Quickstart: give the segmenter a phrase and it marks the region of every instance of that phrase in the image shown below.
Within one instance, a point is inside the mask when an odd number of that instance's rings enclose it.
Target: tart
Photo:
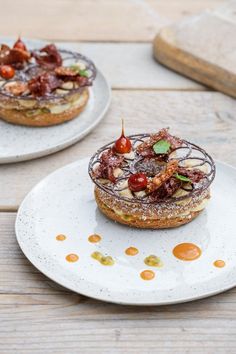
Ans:
[[[153,134],[139,134],[126,137],[123,131],[121,137],[99,149],[92,157],[89,164],[89,174],[95,185],[95,198],[100,211],[114,221],[134,227],[141,228],[173,228],[190,222],[202,212],[210,198],[210,186],[215,176],[215,165],[213,160],[207,152],[198,146],[178,137],[171,135],[168,129],[163,129]]]
[[[93,63],[86,57],[78,53],[59,49],[53,44],[49,44],[38,50],[28,50],[26,46],[20,38],[11,48],[4,44],[0,46],[0,118],[8,122],[20,125],[35,126],[48,126],[62,123],[70,120],[78,116],[87,105],[89,98],[89,86],[91,86],[96,76],[96,69]]]

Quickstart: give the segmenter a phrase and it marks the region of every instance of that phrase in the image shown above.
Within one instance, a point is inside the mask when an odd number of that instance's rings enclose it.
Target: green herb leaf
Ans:
[[[184,182],[191,182],[191,180],[187,177],[184,176],[177,173],[176,174],[175,172],[174,177]]]
[[[153,145],[153,149],[156,154],[166,154],[168,151],[171,145],[168,141],[164,140],[160,140]]]
[[[89,76],[87,70],[85,69],[81,70],[79,66],[75,64],[73,65],[70,66],[70,67],[73,71],[81,76],[86,77],[88,77]]]
[[[79,70],[79,75],[84,77],[88,77],[88,73],[86,69],[82,70]]]

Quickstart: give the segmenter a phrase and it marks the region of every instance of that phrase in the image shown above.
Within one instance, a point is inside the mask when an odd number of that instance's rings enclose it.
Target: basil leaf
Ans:
[[[164,140],[160,140],[153,145],[153,149],[156,154],[166,154],[168,151],[171,145],[168,141]]]
[[[174,177],[182,181],[187,182],[191,182],[191,180],[187,177],[184,176],[177,173],[176,174],[175,172]]]

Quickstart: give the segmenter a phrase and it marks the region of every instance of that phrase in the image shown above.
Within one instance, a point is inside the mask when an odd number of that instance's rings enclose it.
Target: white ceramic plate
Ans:
[[[77,142],[90,132],[101,120],[105,114],[109,106],[111,98],[110,88],[107,81],[97,67],[97,76],[90,91],[90,98],[84,111],[79,116],[79,117],[60,125],[49,127],[27,127],[10,124],[0,119],[0,164],[16,162],[32,159],[47,155],[63,149]],[[46,43],[44,41],[26,41],[26,43],[29,47],[34,48],[40,47]],[[5,43],[9,43],[9,40],[0,40]]]
[[[20,207],[16,222],[16,233],[19,244],[27,258],[43,273],[58,283],[74,291],[96,299],[125,304],[140,305],[158,305],[183,302],[205,297],[224,291],[236,285],[236,245],[235,228],[236,200],[235,196],[236,184],[236,169],[221,163],[217,163],[217,176],[212,188],[212,198],[206,210],[190,224],[171,230],[139,230],[120,225],[109,220],[98,211],[93,195],[93,186],[87,174],[88,159],[73,163],[58,170],[41,181],[27,196]],[[175,246],[184,242],[194,243],[200,247],[202,251],[201,257],[194,261],[181,261],[173,256],[172,251]],[[95,251],[99,251],[114,258],[115,262],[114,266],[104,266],[90,256]],[[164,265],[159,269],[145,265],[143,259],[150,254],[155,254],[160,257]],[[145,269],[152,269],[156,275],[153,280],[145,281],[140,278],[140,272]],[[132,257],[125,254],[125,249],[133,245],[139,249],[139,254]],[[95,244],[88,242],[88,236],[95,233],[101,235],[102,239],[99,243]],[[79,255],[79,260],[74,263],[70,263],[65,260],[66,256],[71,253]],[[217,268],[213,266],[213,262],[218,259],[224,260],[226,264],[224,268]],[[55,237],[59,234],[67,235],[66,241],[57,241]]]

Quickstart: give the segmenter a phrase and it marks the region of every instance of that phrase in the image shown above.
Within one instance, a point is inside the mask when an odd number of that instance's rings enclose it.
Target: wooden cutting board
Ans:
[[[164,28],[158,33],[153,42],[154,56],[159,62],[172,69],[199,82],[207,85],[231,96],[236,97],[236,1],[234,0],[213,12],[207,11],[196,16],[188,18],[181,22]]]

